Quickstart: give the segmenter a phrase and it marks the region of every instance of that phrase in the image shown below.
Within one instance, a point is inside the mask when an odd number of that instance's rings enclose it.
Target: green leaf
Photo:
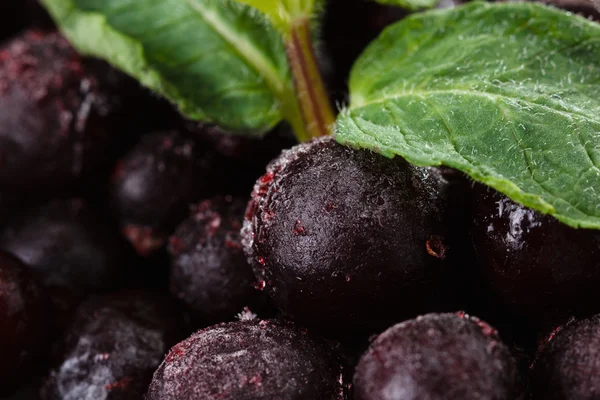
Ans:
[[[570,226],[600,229],[600,25],[549,7],[528,3],[486,4],[476,3],[454,9],[428,12],[412,16],[386,30],[362,55],[353,68],[350,79],[350,106],[338,117],[336,138],[343,144],[372,149],[388,156],[400,155],[416,165],[445,165],[456,168],[527,206],[552,215]]]
[[[374,0],[381,4],[390,5],[400,7],[411,11],[425,9],[433,8],[438,4],[440,0]]]
[[[105,59],[177,104],[182,112],[192,118],[216,123],[226,128],[260,134],[275,125],[283,117],[282,104],[293,97],[293,87],[282,38],[262,14],[253,8],[230,0],[42,0],[68,38],[81,53]]]
[[[280,0],[237,0],[238,2],[246,4],[259,10],[268,17],[276,28],[282,32],[287,32],[291,17],[287,11],[283,6]]]
[[[259,10],[266,15],[277,29],[285,35],[289,33],[292,25],[295,20],[305,18],[313,18],[318,14],[322,7],[324,0],[237,0],[238,2],[246,4]],[[424,2],[429,0],[420,0]]]

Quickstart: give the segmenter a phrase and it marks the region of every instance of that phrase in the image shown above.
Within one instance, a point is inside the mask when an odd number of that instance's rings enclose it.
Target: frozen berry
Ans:
[[[509,350],[501,341],[495,329],[479,319],[458,312],[458,314],[430,314],[400,323],[383,332],[371,345],[358,364],[354,378],[355,400],[516,400],[524,398],[516,364]]]
[[[34,359],[38,355],[44,351],[49,338],[47,325],[50,320],[45,296],[37,284],[29,274],[25,266],[15,258],[0,251],[0,397],[6,390],[13,388],[16,384],[31,378],[30,371],[25,369]]]
[[[532,399],[537,400],[594,400],[600,398],[600,351],[600,314],[585,320],[573,321],[560,327],[553,332],[538,354],[531,370]]]
[[[479,262],[478,271],[487,290],[492,293],[494,300],[511,310],[515,314],[539,321],[550,321],[573,314],[588,314],[600,310],[600,292],[598,288],[600,284],[600,232],[568,227],[550,216],[541,214],[518,204],[490,189],[478,184],[474,191],[474,212],[472,228],[472,238]]]
[[[211,176],[209,156],[195,141],[185,138],[176,131],[145,135],[142,139],[117,165],[114,171],[110,192],[112,207],[119,220],[123,233],[141,255],[148,255],[164,245],[168,236],[187,215],[189,211],[189,205],[210,191]]]
[[[72,400],[93,399],[122,400],[142,399],[153,373],[170,347],[181,338],[180,326],[176,309],[168,297],[155,292],[126,292],[115,295],[107,295],[91,299],[82,304],[78,309],[62,345],[64,353],[58,366],[51,371],[44,384],[41,392],[43,400]]]
[[[255,320],[217,325],[200,331],[173,347],[155,374],[148,392],[147,400],[177,400],[184,399],[227,400],[273,399],[284,400],[345,400],[345,385],[341,362],[335,347],[281,322],[273,320]]]
[[[253,287],[254,276],[243,252],[240,240],[240,231],[246,203],[230,197],[218,197],[203,202],[194,207],[192,215],[180,224],[170,241],[168,249],[171,258],[170,279],[170,286],[172,294],[180,299],[196,320],[206,325],[231,319],[246,306],[250,304],[259,292]]]
[[[23,261],[44,286],[53,293],[52,299],[61,311],[68,311],[80,298],[91,293],[119,288],[125,281],[128,264],[126,247],[119,239],[118,234],[114,232],[90,209],[80,199],[56,200],[12,218],[0,236],[0,248],[14,255]]]
[[[61,188],[71,184],[87,173],[93,172],[103,161],[112,139],[118,136],[109,117],[115,110],[114,98],[102,90],[102,85],[95,75],[86,70],[82,60],[61,35],[53,33],[28,32],[9,42],[0,51],[0,186],[27,190],[40,190]]]
[[[285,152],[269,166],[265,175],[258,180],[248,207],[243,233],[243,244],[259,280],[258,285],[265,288],[274,300],[275,304],[301,324],[308,325],[336,336],[374,333],[404,317],[410,317],[430,308],[438,297],[444,273],[446,208],[445,195],[447,184],[437,169],[414,167],[401,158],[389,159],[366,150],[355,150],[338,144],[329,136],[306,143]]]

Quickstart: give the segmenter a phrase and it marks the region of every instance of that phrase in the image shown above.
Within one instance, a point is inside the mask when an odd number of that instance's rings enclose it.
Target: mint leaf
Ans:
[[[251,6],[259,10],[269,17],[272,23],[281,31],[285,34],[289,33],[290,26],[295,19],[311,17],[314,11],[323,0],[237,0],[237,1]]]
[[[600,24],[548,7],[529,3],[488,4],[476,3],[454,9],[428,12],[412,16],[387,29],[361,56],[350,73],[350,105],[339,117],[337,123],[337,139],[344,144],[372,149],[388,156],[399,155],[418,165],[445,165],[456,168],[527,206],[552,215],[570,226],[600,229]]]
[[[409,10],[413,11],[423,9],[427,9],[435,7],[439,2],[441,0],[374,0],[381,4],[388,5],[397,6]]]
[[[275,27],[282,32],[288,31],[288,27],[291,17],[288,12],[284,7],[281,0],[236,0],[240,3],[246,4],[259,10],[267,16]]]
[[[68,38],[81,53],[105,59],[177,104],[182,112],[192,118],[216,123],[226,128],[251,132],[258,134],[267,130],[283,118],[284,103],[293,97],[293,87],[282,37],[260,12],[251,7],[229,0],[42,0]]]
[[[281,32],[284,37],[288,37],[292,29],[292,26],[300,20],[307,18],[313,22],[313,30],[315,35],[320,30],[318,25],[325,0],[236,0],[240,3],[246,4],[257,9],[266,15],[277,30]],[[420,0],[424,2],[429,0]]]

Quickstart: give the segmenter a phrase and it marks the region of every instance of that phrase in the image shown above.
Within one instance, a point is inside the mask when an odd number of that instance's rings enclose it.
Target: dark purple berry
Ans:
[[[155,374],[147,395],[147,400],[179,400],[183,399],[226,400],[275,399],[280,400],[345,400],[344,376],[341,362],[335,347],[295,328],[288,324],[274,320],[255,320],[217,325],[200,331],[173,347]]]
[[[26,264],[28,268],[53,295],[53,302],[62,311],[67,311],[75,305],[80,298],[90,294],[119,288],[124,284],[128,268],[127,249],[119,239],[118,233],[113,230],[79,199],[56,200],[28,211],[11,219],[8,225],[0,235],[0,249],[13,254]]]
[[[600,314],[585,320],[572,321],[556,329],[541,348],[531,369],[532,400],[594,400],[600,398],[600,351]]]
[[[460,313],[455,314],[430,314],[397,324],[379,335],[359,362],[354,376],[355,400],[518,400],[524,397],[516,364],[508,348],[503,344],[494,328],[479,319]]]
[[[0,252],[0,396],[9,389],[13,389],[17,384],[30,378],[31,370],[28,369],[37,356],[44,352],[49,341],[48,328],[50,317],[46,298],[37,284],[20,261],[4,252]]]
[[[256,184],[247,213],[243,233],[243,243],[261,287],[266,289],[278,307],[297,321],[338,337],[373,333],[404,317],[410,317],[432,306],[439,294],[444,272],[446,207],[445,194],[447,183],[436,169],[414,167],[401,158],[389,159],[366,150],[354,150],[338,144],[329,136],[297,146],[283,154],[269,165],[267,172]]]
[[[479,272],[486,288],[497,302],[506,307],[513,313],[538,321],[550,321],[573,314],[584,315],[600,310],[600,268],[600,233],[596,231],[570,228],[550,216],[541,214],[518,204],[491,189],[478,185],[474,191],[474,212],[472,228],[472,237],[479,262]]]
[[[79,180],[82,176],[94,172],[103,162],[113,138],[120,136],[113,129],[112,116],[116,110],[113,96],[106,92],[96,75],[87,70],[82,60],[61,35],[54,33],[48,34],[30,31],[9,42],[0,50],[0,186],[30,191],[62,188]]]
[[[164,245],[169,235],[188,214],[190,204],[200,199],[206,192],[211,193],[211,175],[209,157],[195,141],[185,138],[177,132],[165,132],[146,135],[117,165],[114,171],[110,192],[112,207],[121,225],[122,232],[141,255],[148,255]]]
[[[230,197],[218,197],[211,200],[207,200],[193,207],[192,215],[182,222],[170,239],[168,248],[171,260],[170,275],[170,289],[174,296],[181,300],[196,321],[206,325],[231,319],[258,296],[259,292],[254,287],[254,276],[244,254],[240,241],[240,231],[246,203]]]
[[[58,366],[52,370],[46,379],[41,392],[43,400],[79,400],[88,399],[127,400],[142,399],[154,372],[171,345],[181,338],[180,325],[176,308],[167,296],[152,292],[127,292],[114,295],[108,295],[88,300],[79,307],[62,344],[63,352]]]

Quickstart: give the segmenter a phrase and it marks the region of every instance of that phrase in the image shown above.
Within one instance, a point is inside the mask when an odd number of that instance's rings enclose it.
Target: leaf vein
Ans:
[[[236,32],[230,29],[221,19],[216,12],[212,11],[205,7],[195,0],[186,0],[192,10],[196,11],[201,18],[217,32],[221,35],[224,40],[245,60],[262,76],[269,87],[276,93],[278,98],[281,98],[286,86],[284,82],[279,75],[274,65],[250,42],[244,38],[239,36]]]
[[[526,167],[533,182],[537,185],[544,191],[550,194],[556,198],[561,200],[575,209],[585,214],[585,212],[579,208],[577,204],[573,204],[568,200],[563,197],[558,195],[555,193],[536,178],[535,174],[532,167],[531,161],[527,155],[525,148],[523,148],[521,141],[512,122],[508,116],[504,107],[501,103],[497,102],[498,106],[508,126],[509,125],[517,145],[523,157]]]
[[[574,111],[564,111],[542,104],[525,99],[512,97],[496,93],[491,93],[477,90],[455,89],[441,89],[437,90],[429,90],[409,91],[396,94],[383,96],[373,100],[371,100],[356,106],[351,105],[351,109],[365,108],[366,107],[381,104],[387,101],[396,100],[403,97],[416,96],[420,97],[430,95],[443,94],[484,97],[491,101],[496,103],[500,100],[504,100],[512,102],[520,101],[531,106],[535,105],[535,106],[549,110],[549,111],[558,113],[568,118],[572,118],[573,115],[577,115],[583,118],[596,122],[600,122],[593,116]]]
[[[443,113],[439,109],[436,104],[432,102],[429,98],[422,96],[420,97],[429,104],[439,117],[442,122],[446,128],[448,138],[454,149],[457,155],[458,155],[464,160],[468,163],[473,164],[475,163],[471,160],[470,160],[464,155],[459,151],[454,135],[453,130],[448,122],[443,116]]]

